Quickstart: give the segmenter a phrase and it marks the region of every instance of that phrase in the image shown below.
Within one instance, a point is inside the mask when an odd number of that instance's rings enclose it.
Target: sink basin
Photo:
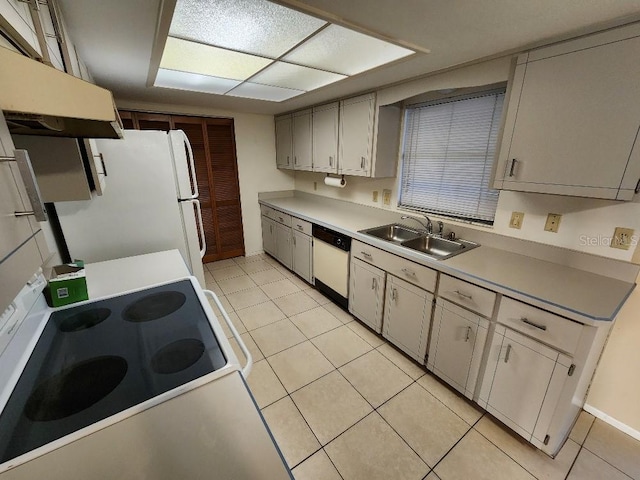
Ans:
[[[479,246],[478,244],[462,240],[449,240],[438,237],[426,235],[400,242],[402,246],[415,250],[440,260],[454,256]]]
[[[400,243],[420,237],[423,233],[398,224],[392,224],[365,230],[361,232],[384,240],[396,243]]]

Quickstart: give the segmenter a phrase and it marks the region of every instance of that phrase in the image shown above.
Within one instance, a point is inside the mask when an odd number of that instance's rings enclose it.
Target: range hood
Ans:
[[[0,108],[3,112],[11,133],[30,135],[40,135],[85,138],[122,138],[122,124],[116,109],[111,92],[22,55],[0,47]]]

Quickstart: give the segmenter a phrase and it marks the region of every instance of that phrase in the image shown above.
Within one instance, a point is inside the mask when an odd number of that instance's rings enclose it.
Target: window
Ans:
[[[499,192],[489,188],[504,98],[504,89],[411,106],[406,109],[404,151],[399,206],[403,208],[442,215],[470,221],[493,224]]]

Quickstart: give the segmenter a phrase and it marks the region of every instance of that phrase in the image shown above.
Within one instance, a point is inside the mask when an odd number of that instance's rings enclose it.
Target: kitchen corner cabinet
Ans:
[[[386,275],[384,271],[366,263],[356,258],[352,258],[350,266],[349,312],[368,326],[377,333],[382,333],[382,325]]]
[[[339,114],[339,102],[334,103],[313,108],[312,134],[313,144],[313,171],[325,173],[338,173],[338,136]]]
[[[442,298],[437,298],[434,313],[427,367],[431,371],[468,398],[473,399],[475,391],[483,353],[489,327],[489,320],[460,307]]]
[[[340,102],[339,133],[338,174],[372,177],[395,177],[399,149],[401,116],[401,108],[394,106],[379,106],[374,93],[348,99]]]
[[[263,250],[272,256],[289,269],[293,271],[309,283],[313,283],[313,269],[312,224],[261,204],[261,222],[262,228]]]
[[[302,111],[277,117],[275,118],[276,129],[276,159],[277,167],[281,168],[308,171],[312,171],[312,109]]]
[[[640,26],[636,24],[528,52],[518,57],[512,77],[494,183],[494,188],[509,190],[622,200],[631,200],[640,181],[640,147],[638,138],[640,102],[640,63],[636,60],[640,49]]]
[[[392,275],[388,275],[387,279],[385,299],[385,310],[383,332],[383,336],[421,364],[425,361],[427,349],[427,342],[431,321],[433,295],[411,284]]]

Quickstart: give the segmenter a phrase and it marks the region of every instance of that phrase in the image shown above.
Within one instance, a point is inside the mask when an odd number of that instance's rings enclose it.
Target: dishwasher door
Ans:
[[[332,289],[342,297],[348,298],[349,257],[349,252],[333,246],[317,238],[314,238],[313,252],[314,268],[314,276],[316,280],[321,282]]]

